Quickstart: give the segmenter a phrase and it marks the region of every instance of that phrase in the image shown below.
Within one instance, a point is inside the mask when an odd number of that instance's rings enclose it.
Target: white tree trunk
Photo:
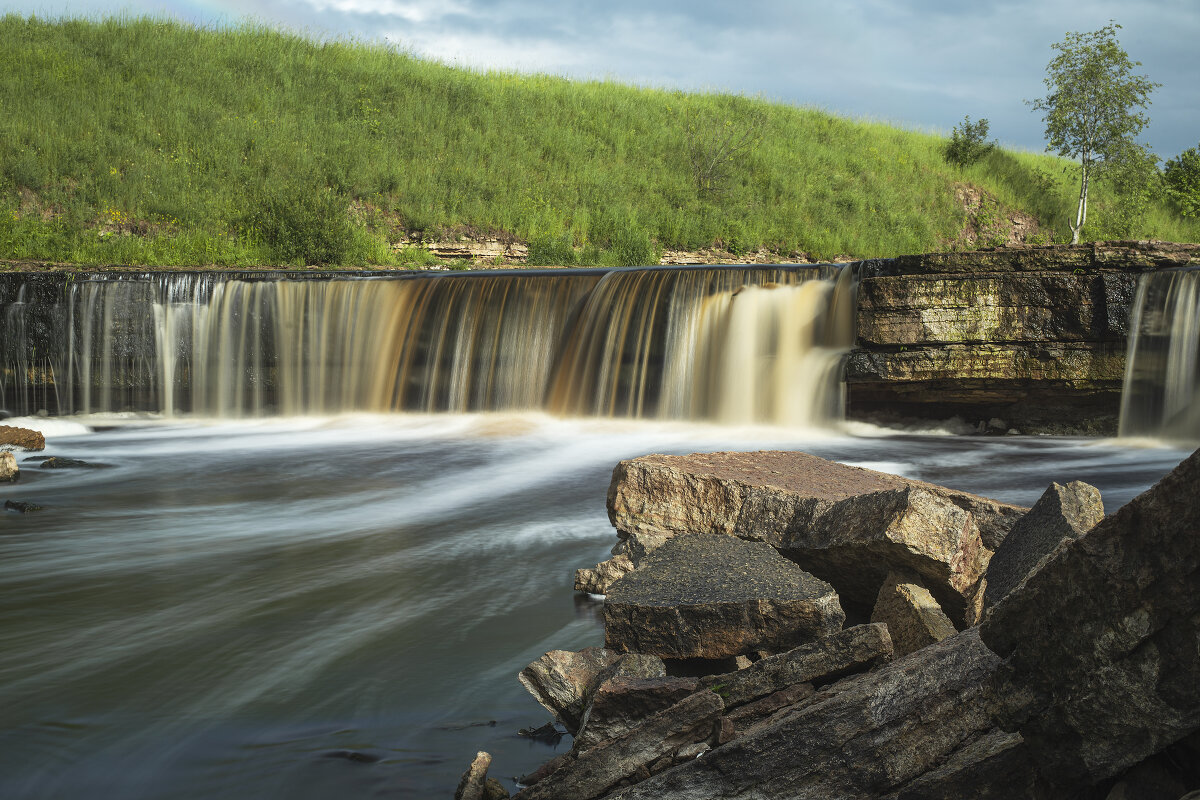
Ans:
[[[1090,159],[1084,154],[1081,166],[1081,186],[1076,221],[1074,225],[1069,224],[1072,231],[1072,239],[1071,244],[1078,244],[1082,228],[1086,222],[1087,216],[1087,206],[1090,172]]]

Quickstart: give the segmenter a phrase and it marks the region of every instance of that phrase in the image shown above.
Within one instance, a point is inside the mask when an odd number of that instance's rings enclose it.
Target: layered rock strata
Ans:
[[[995,418],[1025,432],[1042,430],[1115,433],[1124,373],[1125,344],[1129,312],[1141,271],[1200,262],[1200,246],[1153,242],[1109,242],[1084,245],[1002,249],[909,256],[861,263],[858,294],[856,347],[845,364],[849,417],[890,421],[909,419],[942,420],[957,416],[982,425]]]

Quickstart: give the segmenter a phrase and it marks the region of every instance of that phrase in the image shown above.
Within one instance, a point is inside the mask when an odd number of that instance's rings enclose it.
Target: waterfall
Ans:
[[[1200,440],[1200,268],[1164,269],[1141,276],[1131,319],[1119,430],[1121,436],[1152,436],[1170,439]]]
[[[135,411],[224,417],[416,410],[422,412],[545,409],[559,414],[812,424],[841,416],[839,361],[853,339],[853,274],[835,267],[748,267],[584,270],[301,279],[260,274],[171,273],[71,281],[51,300],[43,280],[32,303],[25,287],[0,286],[5,339],[0,344],[0,406],[13,414]]]

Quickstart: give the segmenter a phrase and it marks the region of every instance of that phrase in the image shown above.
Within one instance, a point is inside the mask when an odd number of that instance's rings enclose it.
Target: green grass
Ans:
[[[944,138],[745,97],[650,90],[610,83],[466,70],[430,63],[379,45],[343,41],[319,42],[258,27],[208,31],[153,19],[43,20],[8,15],[0,24],[0,258],[66,262],[243,266],[267,264],[425,264],[429,254],[414,248],[395,253],[390,244],[404,234],[494,234],[526,240],[541,260],[612,264],[650,260],[661,249],[696,249],[717,245],[741,253],[764,247],[784,255],[877,257],[942,249],[955,240],[964,220],[952,189],[957,182],[974,183],[1006,206],[1031,212],[1063,239],[1077,190],[1067,162],[1047,156],[1001,150],[962,172],[944,162]],[[1200,224],[1156,203],[1135,218],[1105,211],[1102,185],[1088,237],[1200,239]],[[753,125],[757,142],[728,164],[728,177],[713,191],[700,191],[689,158],[689,126],[712,138]]]

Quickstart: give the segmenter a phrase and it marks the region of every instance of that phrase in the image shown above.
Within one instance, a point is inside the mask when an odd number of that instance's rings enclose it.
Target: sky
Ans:
[[[539,72],[579,79],[610,79],[649,87],[738,93],[946,135],[966,116],[989,119],[991,136],[1008,146],[1035,151],[1044,150],[1044,122],[1025,102],[1045,95],[1045,68],[1067,31],[1095,31],[1112,20],[1121,25],[1120,42],[1145,75],[1158,83],[1141,140],[1166,159],[1200,142],[1200,0],[705,0],[302,0],[77,0],[0,0],[2,11],[47,17],[70,16],[155,15],[206,26],[222,26],[248,20],[320,38],[352,38],[383,41],[423,57],[470,68]]]

